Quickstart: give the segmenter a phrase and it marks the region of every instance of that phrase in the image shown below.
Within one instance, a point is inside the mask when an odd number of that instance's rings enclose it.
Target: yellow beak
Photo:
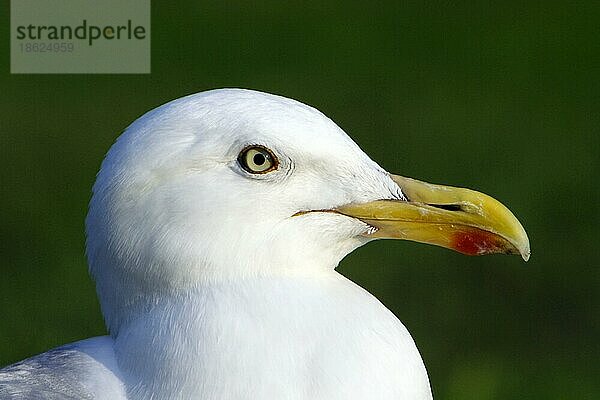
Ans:
[[[480,255],[496,253],[520,254],[526,262],[530,256],[530,249],[528,237],[523,227],[510,210],[492,197],[473,190],[431,184],[400,176],[390,175],[399,186],[409,201],[393,200],[381,200],[360,204],[348,204],[332,211],[359,219],[375,228],[368,235],[372,237],[402,239],[442,246],[469,255]]]

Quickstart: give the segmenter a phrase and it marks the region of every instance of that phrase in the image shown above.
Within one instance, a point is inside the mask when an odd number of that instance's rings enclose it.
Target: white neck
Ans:
[[[129,395],[134,399],[150,398],[150,394],[162,398],[203,398],[234,399],[247,398],[250,392],[253,399],[364,398],[385,398],[418,388],[428,387],[426,372],[410,335],[396,318],[370,294],[332,270],[317,276],[303,277],[256,278],[234,283],[211,284],[182,295],[158,299],[138,311],[140,315],[122,326],[116,338],[116,354],[123,373],[130,385]],[[345,382],[343,389],[327,386],[337,382]],[[364,387],[365,380],[375,383]]]

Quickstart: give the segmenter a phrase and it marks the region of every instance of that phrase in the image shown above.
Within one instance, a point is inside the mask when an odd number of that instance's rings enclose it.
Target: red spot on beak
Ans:
[[[453,249],[461,253],[468,255],[480,255],[496,253],[506,253],[508,248],[508,242],[501,237],[493,233],[474,228],[471,228],[467,230],[457,232],[454,237],[453,245]]]

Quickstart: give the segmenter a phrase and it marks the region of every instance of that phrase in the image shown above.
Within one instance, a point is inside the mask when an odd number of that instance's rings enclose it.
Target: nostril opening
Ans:
[[[427,204],[430,206],[441,209],[449,211],[464,211],[462,205],[458,204]]]

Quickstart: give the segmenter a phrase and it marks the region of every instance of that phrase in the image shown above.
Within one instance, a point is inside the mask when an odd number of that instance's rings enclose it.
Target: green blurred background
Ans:
[[[378,241],[361,248],[343,260],[338,270],[372,292],[404,322],[415,338],[427,366],[436,399],[600,399],[600,273],[598,267],[599,194],[596,177],[600,169],[600,3],[592,1],[563,5],[546,2],[463,2],[462,6],[438,2],[329,3],[281,2],[184,3],[164,2],[152,8],[152,73],[148,75],[9,75],[9,6],[3,2],[0,29],[1,67],[0,82],[1,188],[0,366],[67,342],[105,333],[93,286],[85,268],[83,223],[93,181],[103,156],[120,132],[139,115],[169,100],[198,91],[221,87],[253,88],[295,98],[319,108],[346,130],[372,158],[390,171],[435,182],[476,188],[504,201],[519,218],[529,232],[533,254],[528,264],[509,256],[467,257],[439,248],[406,242]]]

